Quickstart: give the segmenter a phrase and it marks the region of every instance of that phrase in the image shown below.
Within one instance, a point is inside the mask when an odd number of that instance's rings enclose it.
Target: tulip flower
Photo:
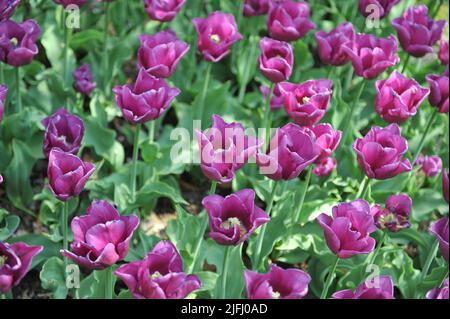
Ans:
[[[372,252],[376,243],[374,239],[369,235],[378,229],[376,228],[369,204],[364,200],[357,200],[352,202],[339,204],[332,209],[332,218],[326,214],[321,214],[317,220],[320,226],[323,228],[326,241],[330,250],[340,258],[345,259],[361,254],[368,254]]]
[[[448,66],[449,64],[449,42],[442,38],[440,42],[440,46],[439,53],[438,55],[441,62],[444,66]]]
[[[447,278],[444,282],[444,284],[442,288],[436,288],[427,293],[426,298],[430,300],[448,300],[449,298],[449,278]]]
[[[449,173],[448,171],[444,171],[443,173],[442,180],[442,189],[444,198],[448,204],[449,202]]]
[[[330,124],[320,124],[307,129],[307,131],[314,135],[317,144],[321,152],[319,156],[316,161],[316,165],[322,163],[326,158],[330,157],[335,150],[336,150],[340,143],[342,135],[342,132],[338,130],[334,130]]]
[[[391,276],[378,276],[376,277],[370,279],[372,280],[367,280],[358,287],[354,293],[352,290],[345,290],[337,292],[332,295],[333,299],[394,299],[394,286]]]
[[[84,95],[89,96],[96,87],[96,83],[94,82],[94,78],[92,74],[88,64],[83,64],[81,67],[74,71],[73,75],[75,81],[74,86],[77,91]]]
[[[333,158],[329,157],[324,159],[321,162],[317,163],[312,172],[315,175],[321,177],[325,177],[329,176],[332,172],[332,171],[336,169],[337,165],[337,161]]]
[[[138,61],[139,67],[145,69],[147,73],[157,78],[168,78],[174,73],[178,64],[184,55],[188,52],[190,48],[188,44],[178,39],[175,32],[171,30],[167,30],[158,33],[152,36],[146,35],[140,35],[140,47],[138,51]]]
[[[432,177],[436,176],[440,174],[442,170],[442,159],[438,156],[429,156],[419,155],[418,159],[417,159],[415,164],[421,167],[422,170],[428,177]]]
[[[198,18],[192,19],[198,35],[198,49],[206,60],[212,62],[218,62],[224,58],[230,53],[231,47],[234,43],[242,39],[242,35],[238,32],[238,28],[235,19],[233,15],[216,11],[210,15],[206,19]]]
[[[8,20],[0,22],[0,61],[15,67],[19,67],[31,63],[35,55],[38,55],[38,48],[36,44],[41,32],[39,25],[33,20],[28,20],[20,24],[11,20]]]
[[[211,128],[203,132],[196,130],[196,135],[200,150],[201,168],[206,177],[216,182],[223,183],[230,183],[234,178],[235,172],[244,166],[251,156],[255,155],[257,151],[262,145],[262,141],[259,141],[256,137],[246,136],[244,127],[239,123],[226,123],[219,115],[213,115],[212,120],[213,124]]]
[[[0,22],[6,20],[10,19],[14,13],[15,10],[21,0],[0,0]]]
[[[298,85],[290,83],[281,83],[280,88],[285,100],[285,109],[289,116],[298,124],[304,126],[311,126],[319,122],[324,116],[329,106],[332,94],[332,81],[328,80],[310,80]]]
[[[439,241],[441,252],[442,255],[447,262],[448,264],[449,260],[449,219],[448,217],[444,217],[439,220],[433,224],[431,225],[430,230],[433,234]]]
[[[115,94],[117,103],[126,121],[132,124],[140,124],[160,118],[167,110],[170,106],[174,98],[180,94],[180,89],[169,87],[164,79],[157,79],[150,75],[142,68],[141,69],[134,85],[117,86],[112,90]]]
[[[412,200],[408,195],[404,194],[400,194],[391,196],[387,199],[384,210],[379,203],[372,207],[371,212],[374,218],[376,226],[380,229],[387,229],[392,232],[397,232],[401,230],[401,229],[410,228],[410,224],[409,219],[412,207]]]
[[[350,61],[349,57],[343,49],[343,45],[351,43],[354,39],[355,35],[355,31],[353,26],[350,22],[346,22],[333,29],[329,34],[324,31],[320,31],[315,33],[315,37],[317,42],[319,56],[322,62],[327,65],[331,65],[338,66],[343,65]]]
[[[76,6],[81,7],[85,4],[86,4],[88,0],[53,0],[55,3],[61,5],[65,8],[69,7],[67,6],[72,6],[72,5]]]
[[[432,106],[437,107],[440,113],[449,113],[449,78],[448,74],[439,76],[439,75],[432,74],[425,77],[430,86],[431,92],[429,97],[429,101]]]
[[[279,129],[278,129],[271,141],[268,149],[266,153],[258,153],[256,159],[262,173],[268,177],[276,181],[283,180],[289,180],[297,178],[301,172],[316,161],[321,151],[316,142],[315,138],[301,127],[292,123],[290,123]]]
[[[0,175],[0,184],[4,183],[3,182],[3,177],[4,176]]]
[[[192,292],[199,289],[202,284],[198,277],[194,275],[188,275],[183,272],[183,263],[181,257],[176,248],[171,242],[165,241],[160,241],[153,249],[142,261],[136,261],[122,266],[117,269],[115,274],[125,282],[135,299],[182,299],[188,296]]]
[[[387,16],[390,12],[393,7],[401,1],[399,0],[359,0],[359,10],[361,14],[365,17],[367,17],[373,14],[377,17],[381,19]]]
[[[71,114],[63,108],[60,108],[52,115],[44,119],[42,122],[45,128],[45,134],[43,148],[44,154],[48,157],[52,149],[56,148],[62,151],[76,155],[80,149],[85,129],[83,121],[78,117]]]
[[[28,272],[31,266],[33,258],[43,250],[43,246],[29,246],[24,243],[20,243],[10,244],[0,241],[0,294],[4,294],[10,291],[13,287],[18,285]]]
[[[288,43],[275,40],[265,37],[260,41],[261,55],[259,59],[259,64],[261,72],[268,80],[274,83],[278,83],[287,80],[291,76],[294,62],[294,56],[292,46]]]
[[[303,1],[297,2],[290,0],[280,2],[272,2],[269,10],[268,19],[268,29],[271,38],[282,41],[292,42],[302,38],[311,30],[315,28],[315,24],[310,19],[310,12],[309,5]]]
[[[401,136],[400,127],[396,124],[392,124],[385,128],[374,126],[365,137],[356,139],[353,148],[357,155],[358,164],[368,178],[382,180],[388,179],[396,176],[402,173],[412,171],[411,162],[407,159],[402,159],[408,148],[408,143],[406,139]]]
[[[393,27],[397,30],[400,43],[403,49],[411,55],[418,58],[433,52],[433,47],[437,41],[441,39],[444,28],[446,24],[446,20],[435,21],[428,16],[428,8],[424,5],[418,5],[420,6],[411,7],[406,10],[403,16],[395,19],[392,22]]]
[[[163,0],[165,1],[157,0],[144,0],[145,10],[150,18],[150,19],[162,22],[169,22],[173,20],[179,12],[183,6],[186,0]]]
[[[275,84],[274,89],[270,103],[270,105],[271,111],[275,111],[280,109],[284,107],[284,97],[280,89],[280,84]],[[262,86],[261,85],[260,90],[266,100],[268,97],[270,92],[270,88],[266,86]]]
[[[376,92],[375,107],[376,111],[386,122],[399,124],[404,122],[416,115],[418,109],[421,104],[429,94],[430,90],[419,85],[415,80],[407,78],[397,71],[394,71],[387,80],[380,80],[376,82]]]
[[[306,272],[298,269],[283,269],[274,264],[272,264],[268,273],[264,274],[260,274],[252,271],[246,270],[244,274],[246,283],[247,297],[250,299],[301,299],[308,294],[308,288],[311,278]]]
[[[71,229],[74,236],[74,240],[71,245],[71,251],[65,250],[61,250],[61,254],[70,259],[79,265],[88,269],[101,270],[109,267],[124,259],[128,255],[130,241],[139,224],[139,218],[135,215],[125,216],[121,216],[117,210],[106,201],[95,201],[87,208],[86,216],[76,217],[71,221]]]
[[[5,102],[8,90],[7,86],[3,85],[0,85],[0,122],[2,121],[4,114],[4,112]]]
[[[211,195],[206,197],[202,203],[208,213],[210,229],[210,234],[211,238],[221,245],[238,245],[248,239],[256,229],[269,221],[270,217],[260,208],[255,205],[255,192],[249,189],[245,189],[225,197],[217,195]]]
[[[269,5],[271,0],[245,0],[244,4],[243,13],[244,17],[261,16],[267,14],[269,10]]]
[[[71,198],[80,194],[83,190],[86,183],[89,178],[95,171],[95,165],[88,162],[84,162],[76,156],[69,153],[66,153],[56,148],[55,148],[50,151],[49,158],[48,170],[49,188],[58,199],[65,202]]]
[[[378,38],[370,34],[356,34],[354,41],[343,45],[343,50],[345,51],[352,62],[354,70],[357,75],[369,80],[377,77],[382,73],[391,67],[399,63],[400,59],[397,53],[398,51],[397,41],[393,35],[386,38]]]

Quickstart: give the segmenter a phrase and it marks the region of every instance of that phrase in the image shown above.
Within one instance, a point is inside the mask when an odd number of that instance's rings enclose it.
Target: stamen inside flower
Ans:
[[[238,218],[234,217],[232,217],[223,222],[222,221],[221,228],[228,230],[234,228],[235,225],[238,225],[240,230],[240,238],[242,238],[247,232],[246,228],[244,226]]]
[[[303,97],[302,100],[302,104],[306,104],[309,103],[310,99],[309,97]]]
[[[17,46],[19,42],[17,38],[11,38],[10,42],[13,47],[16,47]]]
[[[220,36],[216,34],[212,34],[210,37],[213,42],[217,43],[217,44],[221,42],[221,40]]]
[[[162,274],[157,271],[155,272],[151,275],[151,279],[156,279],[162,276]]]
[[[272,294],[273,299],[278,299],[282,296],[281,295],[279,292],[275,291],[273,291]]]
[[[7,258],[6,256],[0,256],[0,268],[6,264]]]

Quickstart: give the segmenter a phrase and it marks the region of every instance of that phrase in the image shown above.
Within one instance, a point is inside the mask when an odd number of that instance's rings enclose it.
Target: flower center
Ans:
[[[246,233],[247,232],[246,229],[239,219],[235,217],[232,217],[223,222],[222,221],[221,228],[228,230],[234,228],[235,225],[238,225],[240,230],[240,238],[242,238]]]
[[[279,292],[275,291],[273,291],[272,294],[273,299],[278,299],[282,296],[281,295]]]
[[[302,100],[302,104],[306,104],[310,102],[310,98],[308,97],[303,97]]]
[[[162,276],[162,274],[157,271],[155,272],[151,275],[151,279],[156,279]]]
[[[11,38],[10,42],[13,47],[16,47],[17,46],[19,42],[17,38]]]
[[[0,268],[4,266],[6,264],[7,258],[6,256],[0,256]]]
[[[221,42],[221,40],[220,36],[216,34],[212,34],[210,37],[213,42],[217,43],[217,44]]]

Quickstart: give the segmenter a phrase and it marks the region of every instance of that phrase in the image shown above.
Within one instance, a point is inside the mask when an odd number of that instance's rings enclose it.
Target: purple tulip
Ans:
[[[65,8],[72,5],[76,6],[81,7],[85,4],[86,4],[88,0],[53,0],[55,3],[61,5]]]
[[[394,299],[394,285],[391,276],[378,276],[371,279],[372,280],[367,280],[358,287],[354,293],[352,290],[345,290],[337,292],[331,297],[334,299]]]
[[[436,288],[427,293],[426,298],[430,300],[448,300],[449,298],[449,278],[447,278],[444,282],[443,287],[441,288]]]
[[[3,182],[3,177],[4,176],[0,175],[0,184],[4,183]]]
[[[319,122],[324,116],[329,106],[332,94],[332,81],[323,79],[324,80],[310,80],[298,85],[290,83],[281,83],[280,88],[285,98],[285,109],[289,116],[298,124],[304,126],[311,126]]]
[[[183,299],[192,292],[199,289],[202,284],[198,277],[194,275],[188,275],[183,272],[183,263],[181,257],[176,248],[171,242],[165,241],[160,241],[153,249],[142,261],[137,261],[121,266],[116,270],[115,275],[122,279],[136,299]]]
[[[376,226],[380,229],[387,229],[392,232],[397,232],[401,230],[401,229],[410,228],[411,224],[410,225],[409,219],[412,207],[412,200],[408,195],[404,194],[400,194],[391,196],[387,199],[384,210],[379,203],[372,207],[371,212],[374,217],[375,222]]]
[[[342,132],[338,130],[334,130],[330,124],[320,124],[307,129],[307,130],[313,134],[316,139],[316,143],[320,149],[321,152],[315,163],[318,164],[322,163],[326,158],[330,157],[335,150],[336,150],[340,143],[342,135]]]
[[[8,92],[8,87],[4,85],[0,85],[0,122],[2,121],[4,114],[4,110],[6,97]]]
[[[74,71],[73,75],[75,81],[74,85],[76,90],[82,94],[89,96],[96,87],[96,83],[94,82],[94,78],[92,74],[88,64],[83,64],[81,67]]]
[[[250,299],[301,299],[307,295],[311,278],[306,272],[298,269],[283,269],[274,264],[272,264],[268,273],[264,274],[260,274],[252,271],[246,270],[244,274],[246,283],[247,297]]]
[[[23,66],[32,62],[34,56],[38,54],[38,49],[36,42],[40,35],[41,30],[38,24],[33,20],[28,20],[20,24],[17,23],[11,20],[0,22],[0,61],[15,67]]]
[[[46,128],[43,147],[44,154],[48,157],[52,148],[57,148],[62,151],[76,155],[79,151],[85,130],[83,121],[76,116],[71,114],[63,108],[60,108],[52,115],[44,119],[42,123]]]
[[[319,56],[322,62],[327,65],[331,65],[338,66],[343,65],[350,61],[349,57],[343,49],[343,45],[351,43],[354,39],[355,35],[355,31],[353,26],[350,22],[346,22],[333,29],[329,34],[324,31],[320,31],[315,33],[315,37],[317,42]]]
[[[206,19],[198,18],[192,19],[198,35],[198,48],[199,50],[207,61],[218,62],[224,58],[230,53],[231,47],[234,43],[242,39],[242,35],[238,32],[238,28],[235,19],[233,15],[216,11],[210,15]]]
[[[343,49],[351,60],[356,74],[366,79],[374,79],[391,67],[399,63],[400,59],[397,53],[398,49],[397,41],[393,35],[386,38],[378,38],[370,34],[356,34],[354,41],[343,45]]]
[[[326,177],[330,175],[336,168],[337,166],[337,161],[333,158],[329,157],[324,159],[321,162],[317,163],[312,172],[316,176],[322,177]]]
[[[270,81],[274,83],[278,83],[287,80],[292,74],[294,59],[294,55],[292,46],[289,43],[275,40],[265,37],[260,42],[261,54],[259,58],[259,66],[262,74]]]
[[[101,270],[113,265],[122,260],[127,256],[131,239],[139,224],[139,219],[136,215],[122,216],[112,205],[105,201],[95,201],[87,208],[86,216],[76,217],[71,221],[71,228],[74,236],[74,240],[71,244],[71,251],[61,250],[61,254],[70,259],[79,265],[88,269]]]
[[[448,66],[449,64],[449,42],[442,38],[440,42],[440,46],[439,53],[438,55],[441,62],[444,66]]]
[[[245,128],[239,123],[226,123],[219,115],[213,115],[212,120],[213,124],[211,128],[203,132],[196,130],[195,133],[199,144],[200,152],[201,168],[206,177],[214,181],[222,183],[229,183],[234,179],[235,171],[239,170],[257,151],[262,146],[262,142],[255,137],[245,135]]]
[[[400,127],[396,124],[392,124],[385,128],[374,126],[365,137],[357,139],[352,147],[356,151],[359,166],[367,176],[372,179],[385,180],[396,176],[402,173],[412,171],[412,166],[408,159],[402,159],[403,155],[408,151],[408,143],[406,139],[401,136]]]
[[[10,19],[14,13],[15,10],[21,0],[0,0],[0,22],[6,20]]]
[[[449,113],[449,78],[448,74],[441,75],[441,76],[433,74],[426,76],[426,79],[430,86],[431,92],[429,97],[429,101],[432,106],[437,107],[440,113]]]
[[[267,14],[269,10],[269,5],[271,0],[245,0],[244,4],[243,13],[244,17],[261,16]]]
[[[393,27],[397,30],[400,43],[403,49],[411,55],[415,57],[422,57],[428,53],[432,53],[434,44],[441,38],[446,24],[446,20],[435,21],[428,16],[428,8],[424,5],[418,5],[420,6],[411,7],[406,10],[403,16],[395,19],[392,22]]]
[[[221,245],[238,245],[248,239],[257,228],[266,223],[271,219],[263,210],[255,205],[255,192],[250,189],[244,189],[228,196],[224,198],[218,195],[211,195],[206,197],[202,202],[209,216],[210,234],[211,238]]]
[[[429,94],[430,90],[421,86],[413,79],[409,79],[397,71],[395,70],[387,80],[378,80],[375,85],[377,92],[375,102],[375,107],[376,111],[386,122],[399,124],[404,122],[416,115],[418,109],[421,104]]]
[[[280,89],[280,83],[279,83],[275,85],[272,97],[270,104],[271,111],[275,111],[280,109],[284,107],[284,97]],[[261,85],[260,90],[264,98],[267,99],[269,94],[270,89],[266,86],[262,86]]]
[[[330,250],[340,258],[345,259],[349,258],[355,255],[364,254],[368,254],[372,252],[377,242],[369,235],[377,229],[376,228],[369,204],[364,200],[357,200],[352,202],[339,204],[332,209],[332,218],[326,214],[321,214],[317,219],[320,226],[323,228],[326,241]]]
[[[31,266],[33,258],[43,250],[43,246],[29,246],[24,243],[9,244],[0,241],[0,294],[4,294],[10,291],[13,287],[18,285],[28,272]]]
[[[184,4],[186,0],[144,0],[145,10],[150,18],[150,19],[162,22],[169,22],[173,20],[179,12]]]
[[[188,44],[178,39],[175,32],[171,30],[167,30],[158,33],[152,36],[148,35],[140,35],[140,47],[138,53],[138,61],[139,67],[145,69],[147,73],[157,78],[168,78],[174,73],[178,64],[184,55],[188,52],[190,48]]]
[[[393,7],[401,1],[399,0],[359,0],[359,10],[361,14],[365,17],[375,14],[379,19],[386,17],[390,12]]]
[[[447,217],[443,217],[438,221],[431,225],[430,230],[439,241],[440,245],[441,253],[444,258],[447,262],[448,264],[449,260],[449,218]]]
[[[303,170],[316,161],[321,151],[319,147],[316,143],[315,138],[303,128],[293,123],[290,123],[277,130],[270,143],[267,153],[257,153],[257,164],[264,175],[274,180],[290,180],[298,177]]]
[[[442,159],[438,156],[429,156],[419,155],[419,156],[415,164],[421,167],[421,169],[428,177],[432,177],[436,176],[440,174],[442,170]]]
[[[76,156],[69,153],[66,153],[56,148],[55,148],[50,151],[49,157],[48,170],[49,188],[58,199],[62,201],[67,201],[71,198],[80,194],[83,190],[86,183],[95,170],[95,165],[88,162],[84,162]]]
[[[448,171],[444,171],[443,173],[442,182],[442,189],[444,198],[448,204],[449,202],[449,173]]]
[[[115,94],[117,104],[121,110],[125,120],[132,124],[136,124],[143,123],[157,119],[163,115],[170,106],[175,97],[180,94],[180,90],[177,88],[169,87],[167,83],[164,79],[157,79],[150,75],[142,68],[141,69],[134,85],[117,86],[112,90]]]
[[[290,0],[279,2],[272,2],[269,10],[268,19],[268,29],[271,38],[282,41],[291,42],[295,41],[304,37],[308,32],[316,27],[314,23],[310,19],[310,12],[309,5],[304,2],[297,2]]]

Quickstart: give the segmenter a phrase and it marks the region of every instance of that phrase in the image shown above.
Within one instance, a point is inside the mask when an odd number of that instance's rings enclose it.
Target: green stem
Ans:
[[[387,239],[388,233],[389,232],[385,231],[384,230],[383,235],[376,249],[372,255],[367,258],[367,265],[373,264],[378,256],[380,252],[382,247]]]
[[[359,190],[357,194],[356,199],[363,199],[366,197],[369,187],[371,183],[371,181],[369,177],[365,176],[363,182],[362,182]]]
[[[411,56],[408,53],[407,57],[404,62],[401,73],[402,73],[403,75],[406,70]]]
[[[64,202],[63,215],[62,221],[63,235],[63,250],[68,250],[68,233],[69,213],[69,202]],[[64,259],[64,265],[66,269],[68,262],[68,261],[66,257]]]
[[[232,246],[227,246],[225,249],[225,253],[223,263],[223,267],[221,277],[221,290],[220,299],[226,299],[226,289],[227,277],[229,266],[229,257]]]
[[[258,236],[257,241],[255,252],[255,259],[254,270],[256,270],[259,268],[262,261],[260,257],[261,255],[262,245],[263,243],[266,230],[267,224],[264,224],[261,228],[261,230]],[[266,214],[270,216],[273,206],[277,187],[279,183],[275,181],[273,187],[272,192],[269,198],[269,200],[267,205]]]
[[[302,193],[299,204],[298,209],[296,212],[294,219],[294,225],[298,225],[300,221],[301,214],[306,196],[308,188],[309,187],[312,174],[312,169],[310,168],[308,168],[305,182],[305,186]]]
[[[272,115],[273,115],[271,111],[270,105],[275,87],[275,83],[272,83],[270,87],[268,95],[266,100],[265,109],[264,121],[265,129],[265,138],[266,148],[270,147],[269,146],[272,120]]]
[[[113,299],[113,293],[114,289],[113,280],[113,269],[114,268],[110,267],[106,269],[105,268],[106,276],[105,281],[106,279],[105,286],[105,297],[108,301],[109,300]]]
[[[417,159],[419,156],[424,146],[426,139],[427,136],[438,114],[438,109],[436,108],[433,112],[433,113],[429,120],[425,130],[423,134],[418,148],[413,159],[412,165],[414,165],[415,162],[416,164]]]
[[[15,68],[16,80],[16,90],[17,108],[17,113],[21,113],[22,109],[22,102],[20,88],[21,77],[20,74],[20,68],[18,67]]]
[[[0,62],[0,84],[4,84],[5,83],[4,78],[4,67],[2,62]]]
[[[334,265],[331,266],[330,271],[320,298],[321,299],[325,299],[327,298],[329,289],[334,279],[336,270],[339,262],[340,261],[339,257],[337,257],[335,262]]]
[[[216,192],[218,183],[215,181],[213,181],[211,185],[210,192],[209,190],[209,195],[214,195]]]
[[[244,67],[244,72],[241,86],[240,87],[239,97],[238,100],[240,104],[242,104],[244,100],[247,87],[250,68],[252,65],[252,60],[255,53],[255,51],[257,47],[256,45],[253,45],[253,38],[251,37],[249,41],[250,43],[250,48],[246,63]]]
[[[69,30],[66,23],[67,15],[66,11],[64,8],[62,14],[63,18],[63,22],[62,20],[64,31],[64,39],[63,58],[63,83],[66,87],[68,75],[67,77],[68,52],[68,48]]]
[[[212,63],[208,63],[207,67],[206,72],[203,89],[201,95],[200,102],[197,108],[197,113],[195,118],[193,119],[198,119],[203,120],[204,106],[207,92],[209,85],[211,74],[212,67]]]
[[[138,160],[139,150],[139,135],[141,128],[142,124],[137,124],[136,127],[133,146],[133,150],[132,165],[133,165],[131,179],[132,177],[131,184],[131,193],[132,203],[136,203],[136,195],[137,173]]]
[[[350,109],[349,110],[348,115],[345,122],[345,125],[342,131],[344,132],[343,135],[342,141],[345,143],[350,133],[351,133],[349,128],[351,125],[354,115],[356,107],[359,103],[362,94],[366,86],[367,81],[362,81],[362,83],[358,92],[358,94],[354,102],[350,103],[349,104]]]
[[[155,135],[156,121],[151,121],[149,127],[149,140],[151,143],[155,141]]]
[[[419,281],[419,284],[423,282],[426,277],[427,276],[432,263],[436,256],[439,248],[439,241],[436,239],[428,255],[421,273]]]

